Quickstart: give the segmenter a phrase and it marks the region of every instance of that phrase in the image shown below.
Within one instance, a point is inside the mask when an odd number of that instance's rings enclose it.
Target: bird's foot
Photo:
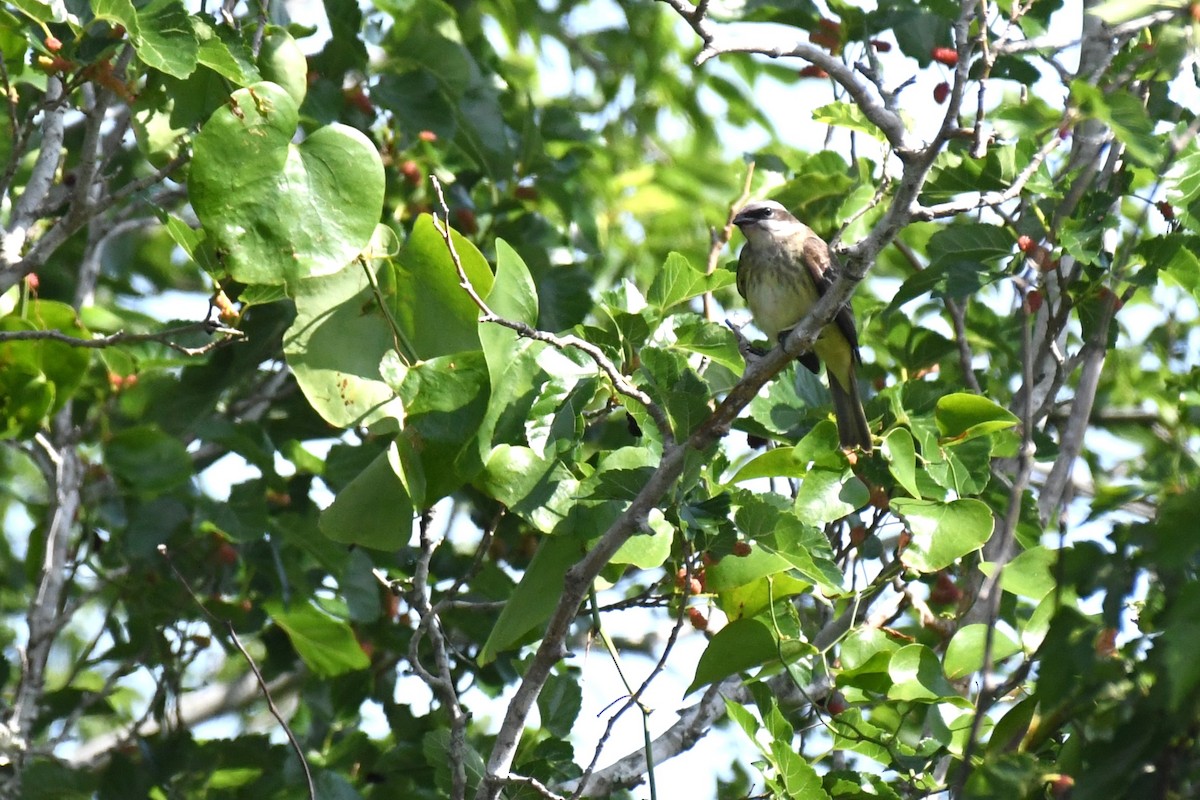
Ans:
[[[801,353],[796,359],[800,363],[813,374],[819,373],[820,367],[820,362],[816,354],[810,351],[810,352]],[[780,346],[784,345],[788,336],[792,333],[793,328],[787,328],[778,334],[778,342]]]
[[[767,353],[762,348],[752,345],[746,337],[741,332],[741,326],[737,325],[730,320],[726,320],[724,324],[733,332],[740,353],[747,364],[753,363],[761,359]]]

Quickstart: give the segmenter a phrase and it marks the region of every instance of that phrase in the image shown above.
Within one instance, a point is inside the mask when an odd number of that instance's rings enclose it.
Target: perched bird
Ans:
[[[776,201],[754,201],[742,208],[733,220],[748,240],[740,255],[737,274],[737,289],[747,303],[759,328],[772,339],[780,337],[802,320],[832,284],[834,278],[828,244]],[[832,322],[821,331],[811,353],[800,357],[800,361],[815,374],[821,362],[825,362],[841,446],[846,449],[859,448],[870,453],[872,449],[872,437],[859,394],[854,365],[861,362],[856,329],[849,305],[842,307]]]

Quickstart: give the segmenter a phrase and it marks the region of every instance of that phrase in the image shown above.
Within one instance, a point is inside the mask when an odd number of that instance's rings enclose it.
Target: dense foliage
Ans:
[[[0,628],[0,796],[33,798],[285,798],[681,796],[655,777],[669,758],[685,763],[693,793],[724,797],[1189,797],[1200,791],[1200,464],[1200,340],[1195,332],[1200,286],[1200,5],[1186,0],[880,2],[871,10],[843,2],[507,2],[326,0],[319,20],[272,2],[191,7],[178,0],[18,0],[0,8],[0,224],[0,567],[6,577]],[[777,198],[834,245],[842,278],[784,344],[747,367],[725,318],[745,322],[734,288],[732,211],[749,197]],[[858,318],[875,454],[841,452],[824,386],[793,360],[848,297]],[[606,659],[624,669],[601,720],[642,719],[646,736],[581,736],[582,683]],[[718,764],[691,751],[712,735],[743,743]],[[691,682],[647,704],[665,670]]]

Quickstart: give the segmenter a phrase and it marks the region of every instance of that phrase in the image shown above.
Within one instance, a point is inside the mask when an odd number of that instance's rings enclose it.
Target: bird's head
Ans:
[[[733,223],[738,226],[749,242],[771,239],[795,233],[798,226],[802,228],[802,224],[781,204],[772,200],[750,202],[742,208],[733,219]]]

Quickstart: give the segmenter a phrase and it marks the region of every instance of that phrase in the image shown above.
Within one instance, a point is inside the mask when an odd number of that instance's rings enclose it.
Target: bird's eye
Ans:
[[[761,209],[760,214],[761,218],[769,218],[773,216],[773,208],[768,207]]]

